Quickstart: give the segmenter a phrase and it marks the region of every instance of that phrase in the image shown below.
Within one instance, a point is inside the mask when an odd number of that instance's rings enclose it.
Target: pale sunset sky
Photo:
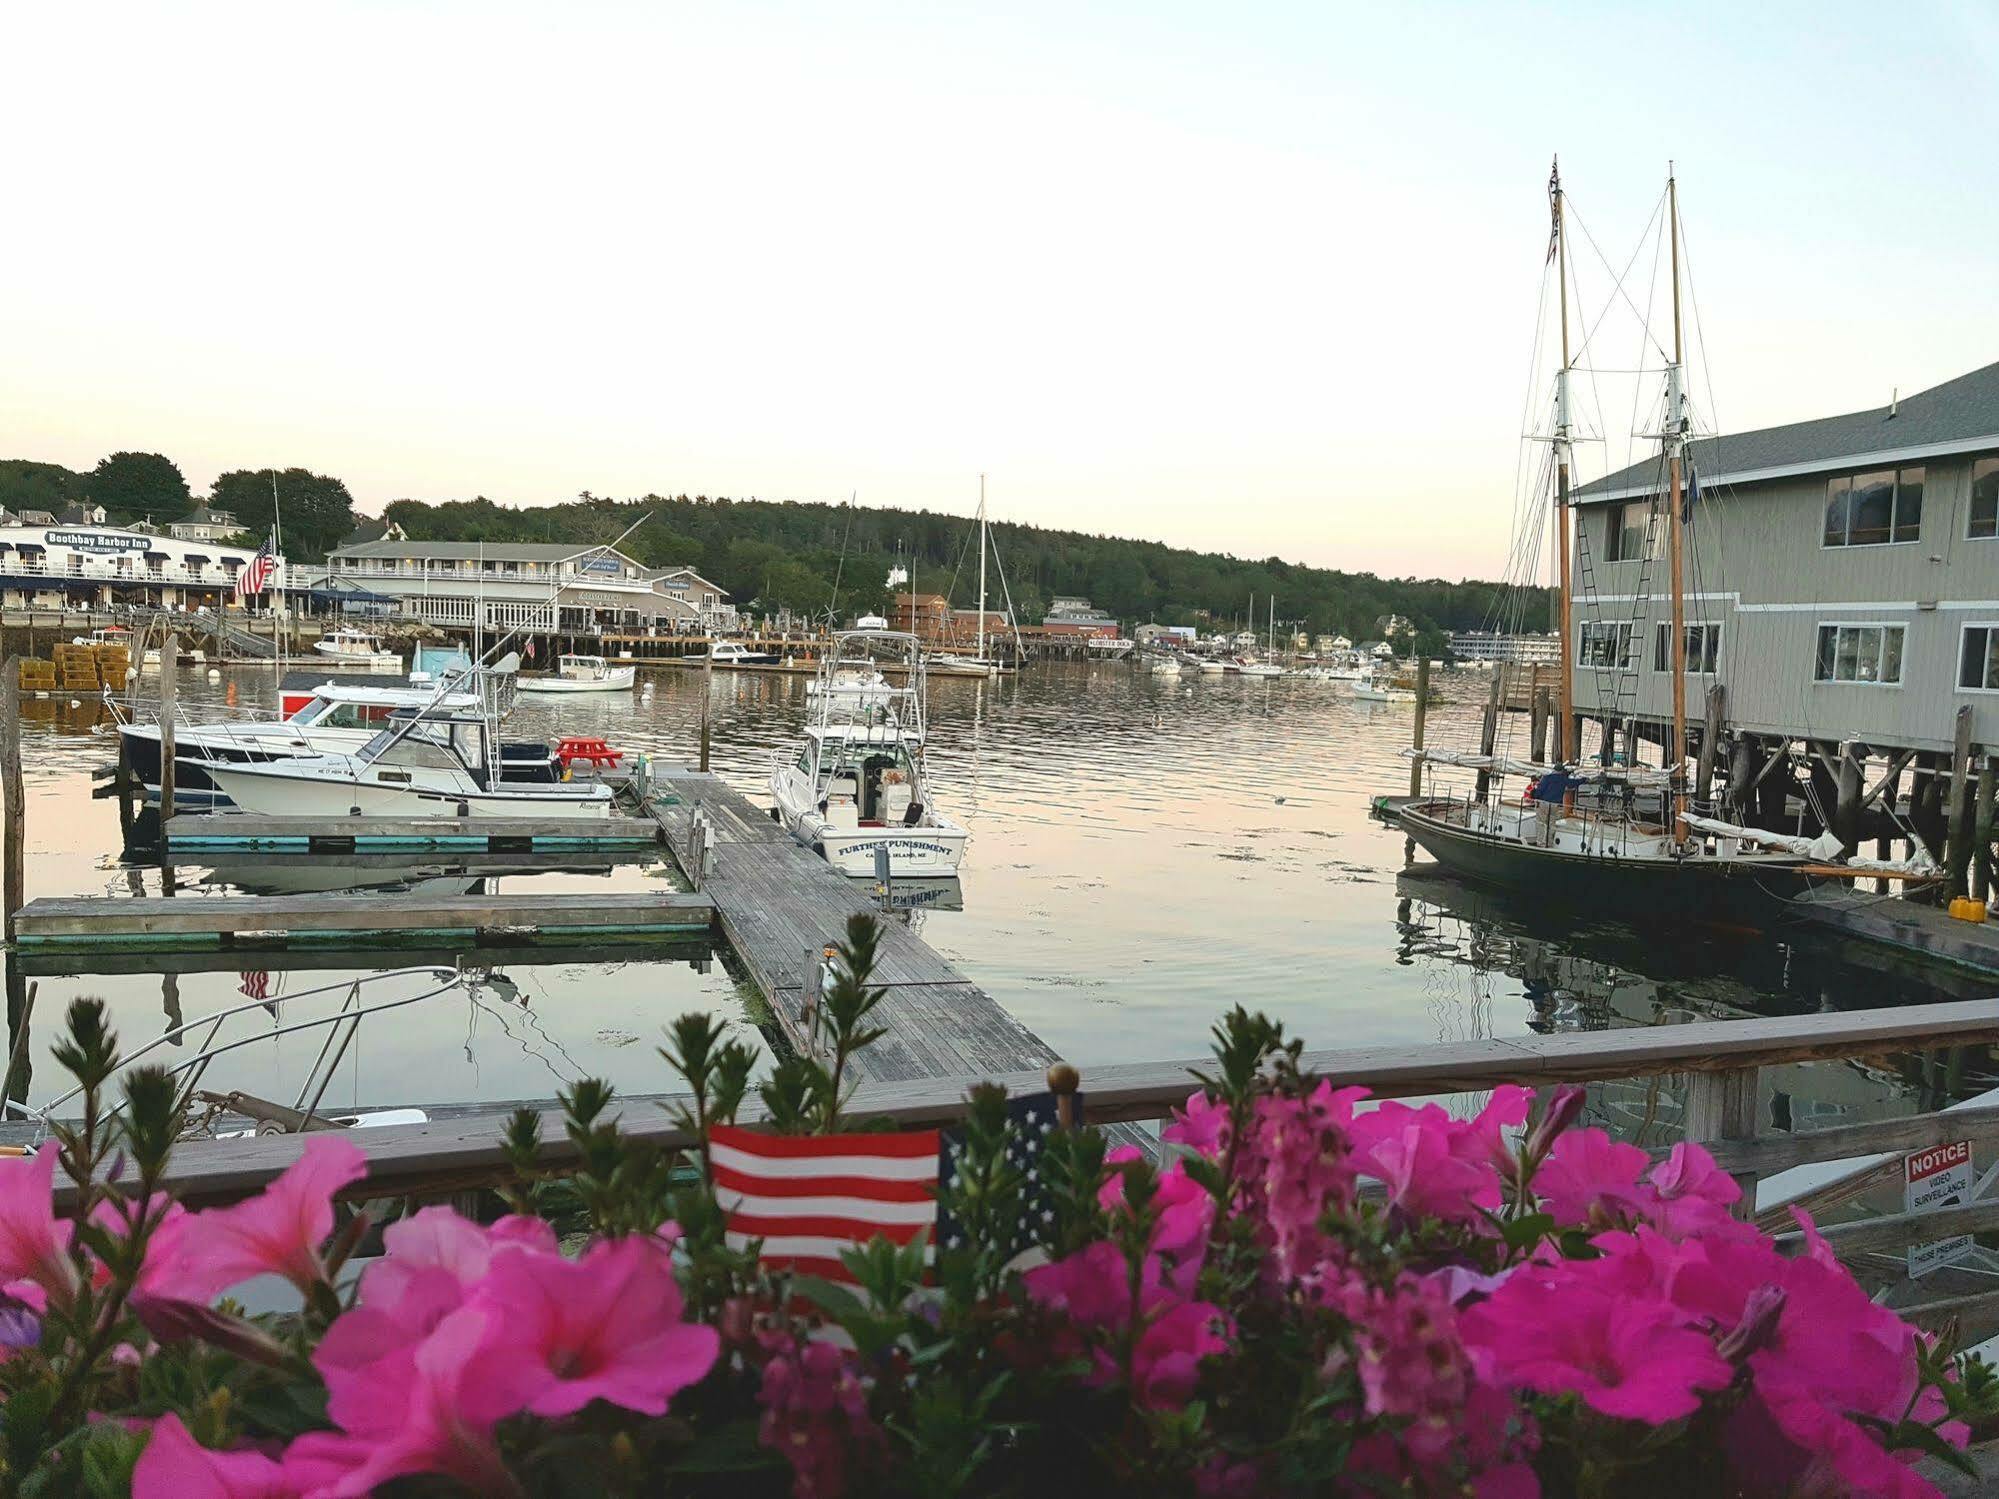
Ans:
[[[0,125],[9,209],[0,237],[0,454],[86,467],[114,448],[165,451],[200,490],[223,468],[300,464],[344,478],[366,511],[399,497],[530,502],[657,491],[865,501],[970,513],[984,470],[997,517],[1397,574],[1497,576],[1503,571],[1547,224],[1544,185],[1556,151],[1581,218],[1615,262],[1630,255],[1675,158],[1719,425],[1733,430],[1875,405],[1999,358],[1999,7],[1990,0],[1904,4],[1106,4],[234,3],[8,5]],[[1582,469],[1623,457],[1629,403]]]

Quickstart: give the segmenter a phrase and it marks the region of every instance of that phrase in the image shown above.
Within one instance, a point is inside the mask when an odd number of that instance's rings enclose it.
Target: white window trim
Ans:
[[[1992,535],[1980,536],[1972,534],[1972,496],[1969,488],[1978,463],[1988,458],[1999,460],[1999,454],[1980,454],[1971,455],[1972,460],[1967,473],[1965,521],[1962,539],[1969,541],[1992,540],[1999,539],[1999,523],[1995,523],[1995,530]]]
[[[1719,675],[1722,656],[1722,621],[1698,620],[1685,620],[1684,625],[1686,629],[1712,629],[1715,633],[1715,666],[1710,669],[1689,663],[1686,669],[1686,675],[1714,676]],[[1657,665],[1662,632],[1671,631],[1671,620],[1654,620],[1654,636],[1653,671],[1670,673],[1672,669],[1670,663],[1663,667]],[[1670,648],[1670,635],[1664,641]]]
[[[1986,620],[1969,620],[1961,622],[1959,649],[1953,665],[1953,689],[1955,693],[1976,694],[1999,694],[1999,687],[1966,687],[1961,685],[1961,676],[1966,638],[1970,629],[1977,628],[1999,632],[1999,619]]]
[[[1907,621],[1897,621],[1832,619],[1819,619],[1814,626],[1812,641],[1813,669],[1811,684],[1816,687],[1830,687],[1843,688],[1855,687],[1899,690],[1904,686],[1906,679],[1906,639]],[[1893,682],[1839,679],[1835,677],[1820,678],[1817,674],[1818,644],[1819,633],[1823,628],[1894,629],[1903,633],[1904,669],[1900,678]]]
[[[1821,551],[1843,551],[1902,545],[1916,545],[1921,543],[1921,519],[1917,524],[1918,533],[1915,537],[1899,541],[1893,539],[1877,542],[1830,541],[1825,538],[1823,509],[1820,511]],[[1905,467],[1925,467],[1925,502],[1928,488],[1927,465],[1909,464],[1894,467],[1891,471],[1895,474],[1891,503],[1890,530],[1894,530],[1899,500],[1900,476]],[[1884,471],[1879,469],[1863,469],[1828,475],[1826,483],[1828,492],[1831,483],[1838,479],[1851,479],[1867,473]],[[1848,534],[1851,534],[1851,511],[1848,515]]]

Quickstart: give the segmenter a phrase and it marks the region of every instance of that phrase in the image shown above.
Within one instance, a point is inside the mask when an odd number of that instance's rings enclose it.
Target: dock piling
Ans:
[[[1494,672],[1487,701],[1483,710],[1480,743],[1480,754],[1489,758],[1495,751],[1501,685],[1499,675]],[[1480,769],[1476,779],[1476,799],[1483,804],[1488,794],[1492,779],[1490,769]]]
[[[1999,781],[1999,764],[1989,757],[1981,757],[1976,786],[1971,894],[1982,902],[1989,900],[1992,892],[1992,846],[1995,791],[1995,781]]]
[[[21,768],[18,657],[8,657],[0,671],[4,671],[4,684],[0,684],[0,799],[5,825],[4,876],[0,876],[0,905],[4,905],[4,936],[7,943],[14,942],[17,914],[24,902],[24,840],[25,810]]]
[[[1546,763],[1547,735],[1551,711],[1548,689],[1535,687],[1530,698],[1530,759],[1537,764]]]
[[[711,708],[713,677],[713,645],[712,640],[703,665],[699,739],[699,770],[706,774],[710,769],[711,727]]]
[[[1717,682],[1709,685],[1706,697],[1706,709],[1696,767],[1694,798],[1705,804],[1712,800],[1713,781],[1717,763],[1725,708],[1726,690],[1724,684]]]
[[[169,632],[160,649],[160,707],[161,759],[159,816],[163,828],[173,814],[176,765],[175,704],[177,685],[178,643],[176,636]]]
[[[1972,708],[1967,704],[1958,708],[1950,771],[1949,806],[1945,843],[1950,895],[1954,898],[1968,894],[1968,870],[1971,854],[1973,804],[1968,783],[1972,765]]]
[[[1427,657],[1419,657],[1416,670],[1415,700],[1412,734],[1412,748],[1420,752],[1423,748],[1429,683],[1429,663]],[[1423,761],[1419,752],[1411,762],[1409,794],[1413,797],[1421,794]]]

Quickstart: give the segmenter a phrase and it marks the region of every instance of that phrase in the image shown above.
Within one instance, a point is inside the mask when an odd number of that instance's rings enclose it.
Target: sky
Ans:
[[[1578,220],[1614,266],[1633,254],[1675,161],[1713,424],[1729,431],[1867,407],[1999,359],[1999,6],[1992,3],[1686,5],[909,3],[111,3],[5,7],[0,167],[10,209],[0,230],[0,454],[86,467],[116,448],[167,452],[199,489],[226,468],[300,465],[344,478],[364,511],[401,497],[540,503],[593,494],[707,493],[973,511],[983,471],[995,517],[1397,575],[1498,577],[1506,565],[1548,234],[1545,182],[1557,151]],[[1622,463],[1634,423],[1627,399],[1599,400],[1581,477]],[[1581,318],[1632,317],[1586,239],[1576,239]],[[1605,322],[1587,357],[1604,371],[1638,368],[1639,342]]]

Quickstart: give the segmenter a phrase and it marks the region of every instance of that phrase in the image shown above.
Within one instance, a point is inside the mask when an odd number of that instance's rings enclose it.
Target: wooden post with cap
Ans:
[[[1058,1123],[1064,1130],[1078,1127],[1077,1095],[1080,1085],[1079,1069],[1068,1063],[1059,1061],[1050,1065],[1046,1073],[1046,1081],[1055,1100]]]

